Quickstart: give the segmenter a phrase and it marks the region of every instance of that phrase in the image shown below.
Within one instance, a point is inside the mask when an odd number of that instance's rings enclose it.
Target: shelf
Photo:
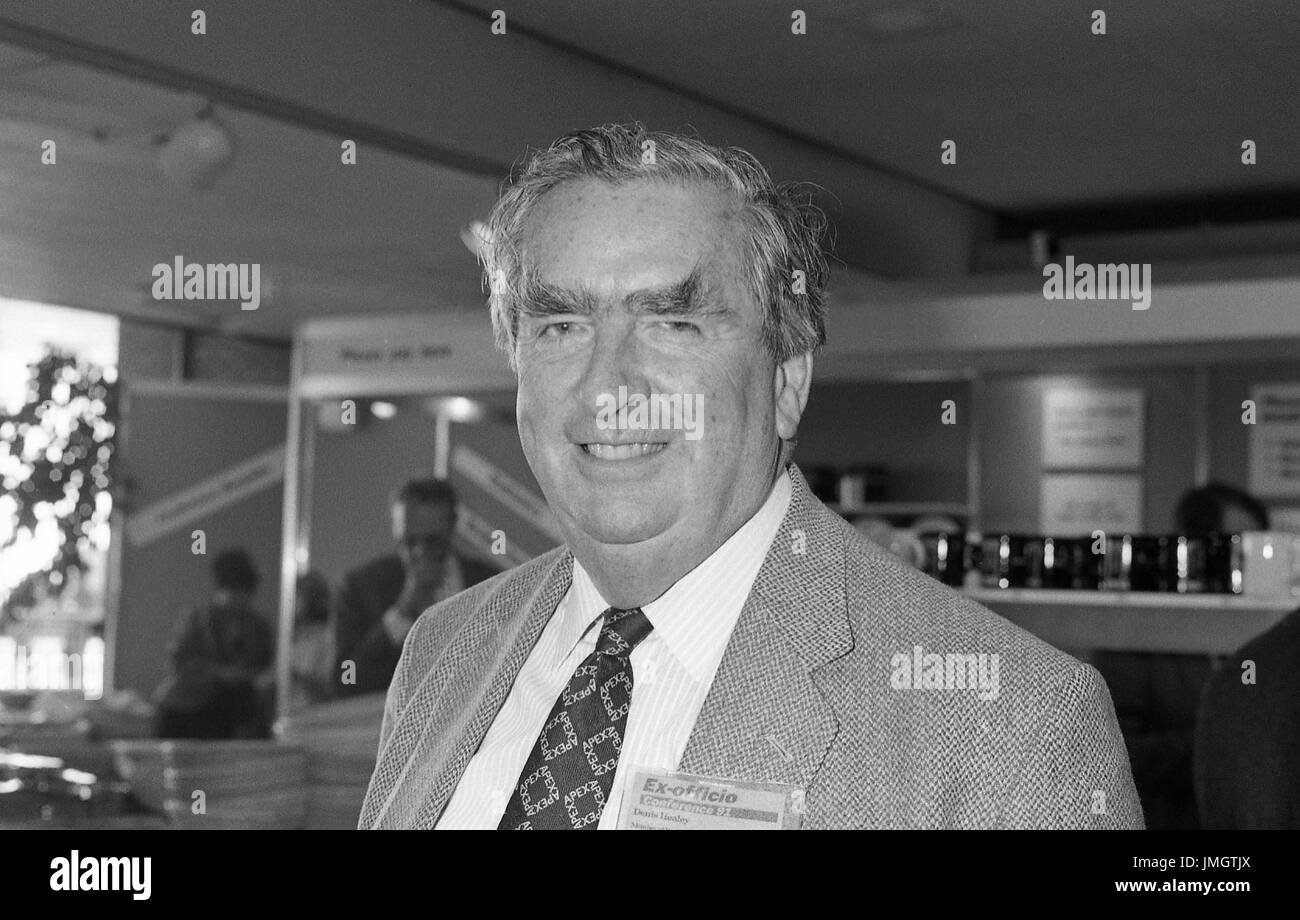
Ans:
[[[1098,607],[1125,607],[1137,609],[1208,610],[1231,612],[1256,611],[1289,611],[1300,606],[1300,598],[1255,597],[1220,594],[1181,594],[1162,592],[970,588],[962,590],[965,594],[982,603],[993,601],[1016,604]]]
[[[883,515],[913,515],[917,516],[930,514],[966,517],[970,514],[970,507],[964,503],[936,502],[871,502],[849,505],[831,503],[826,506],[842,515],[874,514]]]
[[[972,588],[962,593],[1057,647],[1077,654],[1093,650],[1119,650],[1183,654],[1228,655],[1275,624],[1300,605],[1300,598],[1273,598],[1220,595],[1183,595],[1147,592],[1083,591]]]

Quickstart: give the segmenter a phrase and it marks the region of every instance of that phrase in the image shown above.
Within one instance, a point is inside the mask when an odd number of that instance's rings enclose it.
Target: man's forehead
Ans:
[[[567,210],[626,208],[636,211],[652,205],[663,207],[673,205],[697,215],[709,215],[725,221],[738,216],[744,209],[738,193],[707,182],[688,178],[650,177],[611,181],[595,177],[579,177],[564,180],[547,190],[536,202],[531,210],[531,218],[544,219]]]
[[[594,179],[570,180],[551,190],[534,207],[521,240],[522,299],[545,312],[587,312],[615,306],[642,307],[667,312],[670,303],[726,299],[724,291],[743,281],[746,251],[738,196],[704,183],[646,179],[616,184]]]
[[[702,251],[733,249],[743,239],[741,217],[744,211],[736,194],[702,183],[665,180],[636,180],[616,184],[594,179],[569,180],[548,191],[532,207],[524,224],[521,242],[525,250],[533,251],[541,261],[548,261],[567,249],[618,245],[619,241],[639,247],[695,247]]]

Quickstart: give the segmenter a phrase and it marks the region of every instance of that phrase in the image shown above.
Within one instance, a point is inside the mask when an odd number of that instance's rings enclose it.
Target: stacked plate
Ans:
[[[307,755],[301,748],[272,741],[149,740],[113,742],[113,748],[119,773],[131,786],[133,795],[149,808],[164,812],[175,826],[196,829],[286,829],[303,827],[308,804]]]
[[[108,743],[113,753],[115,772],[129,785],[132,797],[152,812],[165,813],[164,763],[161,740],[119,740]]]
[[[367,786],[375,764],[385,699],[382,693],[320,705],[296,714],[280,725],[278,733],[281,739],[301,747],[307,754],[307,771],[310,793],[305,826],[312,829],[355,829]]]

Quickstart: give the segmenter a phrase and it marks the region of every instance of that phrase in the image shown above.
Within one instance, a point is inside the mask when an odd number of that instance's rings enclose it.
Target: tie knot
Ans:
[[[654,628],[641,609],[635,608],[625,610],[610,608],[604,612],[602,624],[596,647],[596,653],[624,658],[629,657],[632,651]]]

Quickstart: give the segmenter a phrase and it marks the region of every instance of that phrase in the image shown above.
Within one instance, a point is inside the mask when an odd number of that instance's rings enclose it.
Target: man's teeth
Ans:
[[[665,447],[664,443],[633,443],[618,445],[593,443],[583,445],[585,451],[600,459],[614,460],[627,459],[659,452]]]

